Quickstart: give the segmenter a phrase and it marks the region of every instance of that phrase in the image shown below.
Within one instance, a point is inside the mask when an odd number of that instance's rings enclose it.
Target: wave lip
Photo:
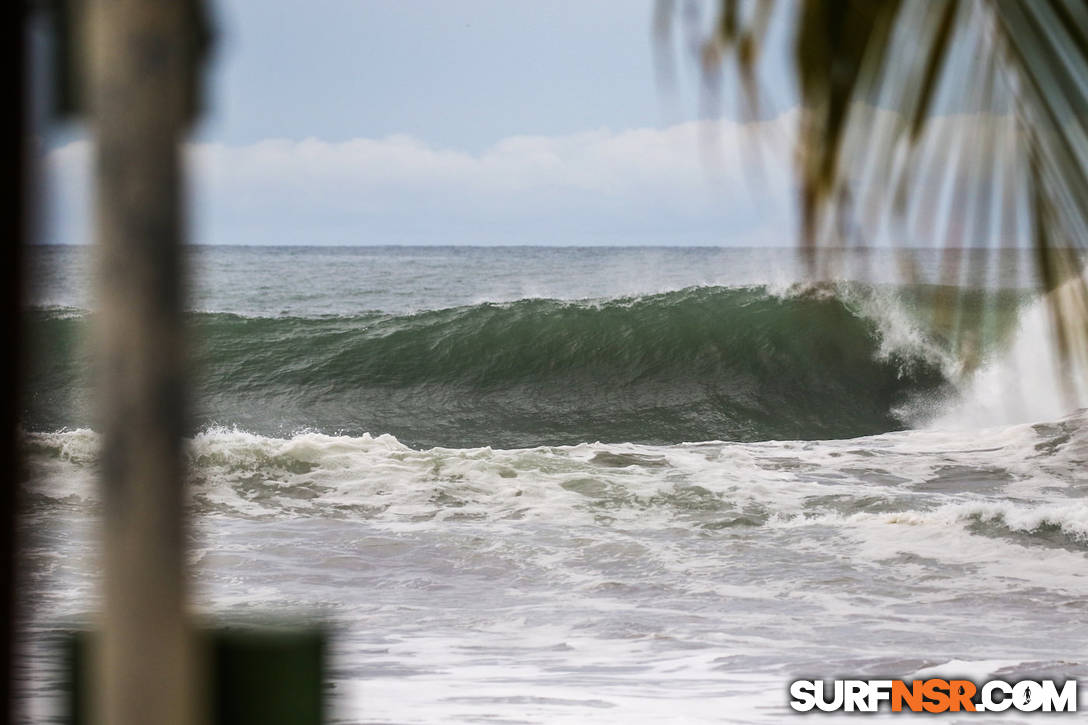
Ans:
[[[764,287],[704,287],[639,297],[583,302],[531,299],[501,304],[487,303],[399,316],[380,313],[325,318],[249,318],[223,313],[195,313],[193,319],[199,345],[198,426],[222,422],[266,435],[283,435],[302,428],[350,434],[387,431],[411,446],[503,447],[625,441],[658,444],[705,440],[830,439],[878,433],[904,427],[895,410],[919,396],[940,395],[948,383],[939,358],[913,335],[892,334],[887,315],[873,314],[872,290],[821,287],[776,294]],[[90,424],[52,399],[48,391],[80,387],[78,360],[69,364],[85,319],[40,313],[36,323],[54,360],[31,380],[41,404],[29,427],[41,430]]]

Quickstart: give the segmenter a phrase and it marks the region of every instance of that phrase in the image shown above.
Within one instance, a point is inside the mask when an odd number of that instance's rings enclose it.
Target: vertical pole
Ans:
[[[0,211],[0,291],[4,333],[3,350],[0,354],[0,379],[5,388],[0,416],[0,541],[0,687],[0,723],[13,723],[13,648],[15,611],[16,535],[19,471],[17,430],[20,405],[21,330],[22,256],[28,205],[25,146],[27,133],[26,76],[26,3],[9,2],[4,5],[3,24],[6,41],[2,43],[4,59],[0,95],[9,102],[8,120],[14,127],[3,137],[0,155],[4,178],[14,181],[12,191],[2,196],[3,207]]]
[[[86,46],[89,56],[88,104],[96,141],[95,177],[98,252],[100,256],[98,345],[104,544],[104,614],[93,666],[91,711],[98,725],[192,725],[198,714],[193,644],[187,620],[182,436],[185,406],[185,347],[183,337],[182,176],[178,151],[188,120],[193,58],[188,27],[191,4],[177,0],[86,0]]]

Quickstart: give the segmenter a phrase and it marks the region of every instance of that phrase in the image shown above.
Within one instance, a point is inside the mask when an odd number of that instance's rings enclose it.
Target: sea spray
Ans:
[[[1037,296],[1020,314],[1009,343],[994,349],[983,365],[960,380],[958,394],[944,403],[928,424],[940,428],[975,429],[981,427],[1056,420],[1088,405],[1088,361],[1083,337],[1074,341],[1069,359],[1063,359],[1057,346],[1051,307],[1053,300],[1046,296]],[[1078,280],[1070,280],[1050,294],[1068,297],[1073,293]]]

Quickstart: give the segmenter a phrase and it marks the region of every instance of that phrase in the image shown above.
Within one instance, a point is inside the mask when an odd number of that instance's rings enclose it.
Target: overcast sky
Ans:
[[[505,0],[219,0],[212,5],[220,37],[208,78],[209,110],[189,145],[195,242],[217,244],[677,244],[788,245],[795,239],[795,221],[788,174],[795,110],[786,63],[788,22],[778,19],[767,52],[765,74],[768,96],[761,123],[742,125],[728,102],[712,124],[700,99],[696,64],[677,32],[676,87],[664,95],[657,86],[651,28],[652,0],[564,0],[513,2]],[[87,242],[88,146],[76,126],[46,134],[43,161],[47,186],[45,242]],[[758,179],[750,173],[758,157],[765,172]],[[700,5],[708,22],[713,4]]]

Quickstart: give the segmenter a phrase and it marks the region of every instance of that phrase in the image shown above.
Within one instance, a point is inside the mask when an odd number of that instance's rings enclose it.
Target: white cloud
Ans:
[[[516,243],[789,244],[795,230],[789,168],[795,113],[770,121],[746,125],[707,122],[683,124],[664,129],[600,130],[558,137],[520,136],[505,138],[479,154],[436,148],[408,136],[329,142],[318,140],[267,140],[243,146],[199,142],[189,145],[195,219],[194,240],[203,243],[236,244],[285,243],[378,244],[417,243]],[[50,151],[43,160],[49,195],[47,241],[86,241],[89,144],[82,140]],[[761,185],[750,172],[757,143],[764,159]]]

